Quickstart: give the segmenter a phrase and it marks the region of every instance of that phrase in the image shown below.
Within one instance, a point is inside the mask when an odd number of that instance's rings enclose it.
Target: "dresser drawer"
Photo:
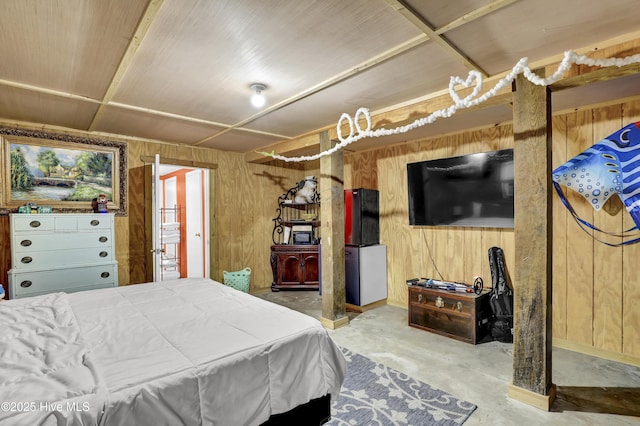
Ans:
[[[81,232],[67,233],[63,235],[58,233],[15,233],[14,252],[20,255],[26,253],[49,250],[59,250],[94,247],[109,248],[113,248],[113,238],[109,229],[102,232]]]
[[[62,268],[37,271],[22,272],[11,270],[8,275],[9,293],[9,298],[17,298],[61,291],[72,292],[98,288],[115,287],[117,283],[117,262],[107,264],[86,266],[73,268]]]
[[[41,215],[35,215],[25,214],[21,215],[12,215],[12,232],[27,231],[53,231],[55,228],[55,217],[43,214]]]
[[[113,247],[89,247],[87,248],[82,248],[62,250],[38,251],[19,253],[12,258],[12,268],[21,270],[28,269],[37,269],[49,267],[58,267],[105,262],[109,262],[114,260]]]
[[[111,229],[113,226],[113,215],[103,214],[104,215],[97,214],[93,215],[77,215],[77,224],[78,230],[108,229]]]
[[[63,232],[102,229],[113,229],[113,215],[109,214],[39,214],[35,215],[31,214],[17,214],[12,216],[12,224],[13,232],[30,231],[50,231]]]
[[[409,302],[408,325],[466,342],[475,344],[488,334],[490,313],[489,298],[489,293],[484,293],[480,295],[452,292],[413,286],[409,286]]]

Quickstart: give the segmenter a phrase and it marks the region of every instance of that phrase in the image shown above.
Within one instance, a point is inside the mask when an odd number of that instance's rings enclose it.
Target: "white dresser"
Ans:
[[[118,270],[115,258],[114,213],[98,214],[71,214],[58,213],[54,214],[11,214],[11,269],[8,274],[9,299],[62,291],[70,292],[118,286]]]

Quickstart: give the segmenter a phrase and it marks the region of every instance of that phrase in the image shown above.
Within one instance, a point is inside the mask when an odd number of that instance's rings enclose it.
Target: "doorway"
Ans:
[[[156,236],[154,250],[154,281],[160,281],[179,278],[196,278],[209,276],[209,223],[204,219],[209,217],[209,170],[198,168],[165,164],[158,164],[158,179],[153,179],[153,185],[159,187],[152,190],[158,190],[155,204],[152,208],[158,210],[153,213],[159,219],[154,221],[153,232]]]

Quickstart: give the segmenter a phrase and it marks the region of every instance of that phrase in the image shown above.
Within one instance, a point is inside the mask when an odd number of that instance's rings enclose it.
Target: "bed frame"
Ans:
[[[331,416],[330,408],[331,402],[331,396],[328,394],[320,398],[314,399],[287,412],[271,416],[268,421],[260,426],[302,425],[308,425],[312,426],[325,424],[330,420]]]

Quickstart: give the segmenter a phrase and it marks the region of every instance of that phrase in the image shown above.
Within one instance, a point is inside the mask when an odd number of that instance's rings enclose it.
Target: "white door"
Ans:
[[[186,174],[186,208],[187,222],[186,226],[187,242],[187,277],[204,277],[204,256],[205,248],[204,244],[203,213],[203,175],[201,170],[194,170]]]
[[[153,281],[160,281],[162,276],[161,269],[161,263],[162,253],[160,228],[161,224],[162,193],[163,193],[160,181],[160,159],[159,154],[156,154],[153,170],[152,197],[152,251],[154,255],[153,258]]]

